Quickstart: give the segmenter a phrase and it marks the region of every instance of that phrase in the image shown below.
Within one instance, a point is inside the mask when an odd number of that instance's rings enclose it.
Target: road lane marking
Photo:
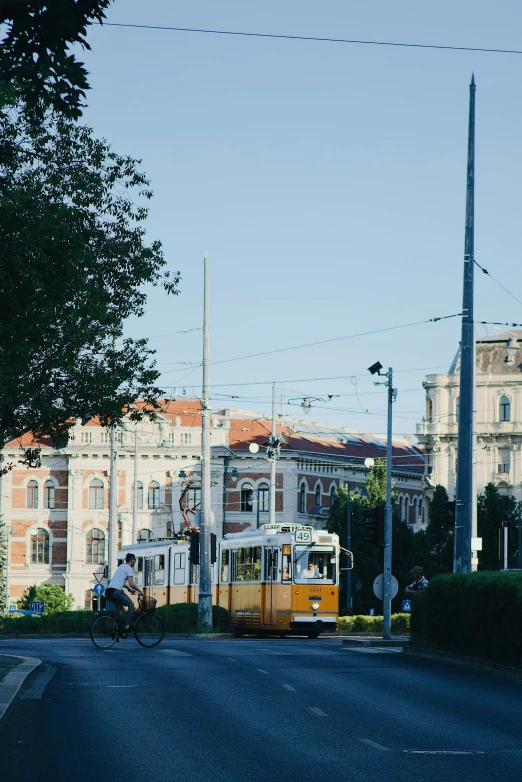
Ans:
[[[238,662],[238,659],[230,657],[229,656],[228,660],[236,663]]]
[[[177,656],[193,656],[192,654],[182,651],[174,649],[162,649],[159,651]]]
[[[327,717],[328,715],[320,709],[318,707],[312,706],[314,707],[308,707],[312,712],[318,716],[323,717]]]
[[[380,654],[399,653],[403,650],[399,649],[394,649],[390,648],[390,649],[378,647],[370,647],[366,648],[349,648],[345,651],[352,651],[360,653],[371,654]]]
[[[288,684],[283,684],[282,687],[289,691],[295,691],[295,688]]]
[[[405,753],[414,754],[433,754],[456,755],[464,755],[485,754],[485,751],[467,750],[409,750],[407,749],[402,751]]]
[[[390,748],[384,746],[372,740],[364,738],[363,738],[358,739],[358,740],[376,749],[383,751],[391,751]]]
[[[263,669],[258,668],[257,670],[262,673],[265,674],[269,675],[269,672]]]

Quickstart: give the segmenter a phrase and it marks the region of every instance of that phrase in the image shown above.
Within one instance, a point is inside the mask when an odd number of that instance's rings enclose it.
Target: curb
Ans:
[[[26,679],[33,670],[42,664],[40,659],[28,657],[18,657],[22,662],[17,665],[13,670],[9,672],[5,678],[0,684],[0,720],[4,717],[9,707]]]
[[[342,647],[364,647],[393,648],[402,648],[403,650],[409,645],[410,641],[409,637],[397,636],[389,640],[381,638],[356,637],[348,638],[342,641]]]
[[[489,672],[496,672],[518,679],[522,679],[522,669],[497,663],[487,662],[480,659],[443,651],[413,647],[403,647],[403,653],[409,655],[465,667],[473,668]]]

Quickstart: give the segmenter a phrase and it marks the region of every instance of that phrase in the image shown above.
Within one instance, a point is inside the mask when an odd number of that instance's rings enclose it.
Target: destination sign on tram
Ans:
[[[296,543],[312,543],[312,530],[296,530],[295,535],[295,539]]]

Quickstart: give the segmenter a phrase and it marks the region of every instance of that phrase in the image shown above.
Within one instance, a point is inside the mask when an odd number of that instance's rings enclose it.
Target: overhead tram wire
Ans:
[[[105,22],[101,26],[111,26],[116,27],[193,33],[241,37],[314,42],[357,45],[380,46],[398,48],[428,49],[454,51],[462,51],[522,55],[522,50],[463,46],[440,44],[431,44],[404,42],[381,41],[310,36],[254,32],[168,26],[164,25],[157,25]]]
[[[393,331],[448,319],[459,317],[462,313],[458,313],[447,316],[442,316],[395,326],[387,327],[340,337],[327,339],[284,348],[280,348],[242,356],[211,362],[214,365],[229,363],[236,361],[300,349],[317,346],[350,339]]]
[[[484,274],[488,276],[501,288],[511,297],[518,303],[522,305],[522,301],[518,298],[507,288],[494,277],[487,269],[483,267],[474,259],[475,264]]]

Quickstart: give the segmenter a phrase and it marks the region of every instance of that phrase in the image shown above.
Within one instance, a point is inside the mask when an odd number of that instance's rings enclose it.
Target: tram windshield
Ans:
[[[295,583],[314,583],[334,584],[336,581],[336,562],[335,549],[332,547],[324,547],[320,548],[301,545],[294,546],[294,577]]]

